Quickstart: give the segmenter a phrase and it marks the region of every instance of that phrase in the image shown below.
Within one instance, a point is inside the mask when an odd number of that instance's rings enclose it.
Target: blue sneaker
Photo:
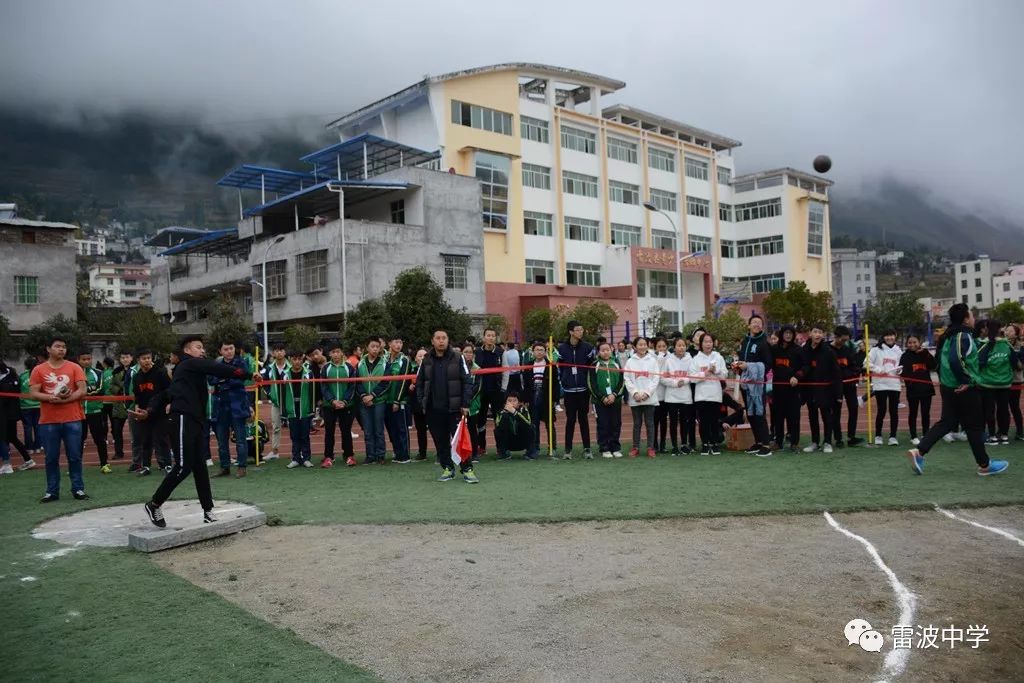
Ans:
[[[1008,469],[1009,461],[1001,460],[990,460],[989,466],[986,468],[979,468],[978,473],[979,476],[985,476],[997,474],[1004,472]]]
[[[920,453],[918,449],[914,448],[907,451],[907,455],[911,462],[911,467],[915,474],[922,475],[924,467],[925,459]]]

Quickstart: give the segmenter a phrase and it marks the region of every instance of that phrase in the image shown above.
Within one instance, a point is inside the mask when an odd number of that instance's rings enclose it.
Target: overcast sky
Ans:
[[[210,125],[249,128],[275,124],[296,113],[329,119],[433,74],[507,61],[539,62],[582,69],[626,81],[626,89],[606,98],[606,104],[625,103],[742,140],[737,163],[741,173],[786,164],[809,170],[815,154],[830,153],[835,164],[831,177],[851,190],[887,171],[934,188],[937,194],[964,205],[996,205],[1005,210],[1024,211],[1021,125],[1024,100],[1024,3],[1013,0],[898,0],[703,2],[582,2],[302,1],[0,0],[0,107],[13,102],[65,118],[79,111],[116,112],[131,108],[175,115],[199,115]]]

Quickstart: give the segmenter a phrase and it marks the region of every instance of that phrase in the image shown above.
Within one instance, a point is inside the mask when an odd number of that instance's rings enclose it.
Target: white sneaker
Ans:
[[[606,451],[601,453],[601,457],[606,459],[610,459],[614,457],[612,452],[611,452]]]
[[[962,442],[966,442],[968,439],[966,432],[961,431],[954,434],[954,440]]]
[[[296,461],[293,460],[288,463],[287,467],[288,469],[292,469],[296,468],[300,466],[300,463]]]
[[[916,446],[919,445],[920,441],[920,439],[916,437],[914,438],[912,438],[911,441],[912,445]]]
[[[620,451],[616,451],[611,455],[615,458],[622,458],[624,454]]]
[[[213,466],[213,462],[212,459],[207,459],[206,461],[206,465],[207,467],[211,467]]]
[[[907,407],[905,403],[900,402],[897,406],[899,409],[903,409]]]
[[[900,444],[899,443],[896,437],[889,437],[887,444],[890,446],[897,446]]]
[[[563,408],[559,405],[556,405],[555,408],[556,411],[560,412],[564,412]]]
[[[24,471],[29,470],[35,468],[38,464],[31,458],[27,461],[17,467],[18,471]]]
[[[359,434],[355,432],[351,432],[351,435],[353,439],[358,439],[360,435]]]
[[[805,453],[813,453],[819,451],[819,447],[816,443],[812,443],[801,450]]]
[[[822,448],[822,452],[826,454],[830,454],[833,453],[833,448],[831,444],[830,443],[826,443]]]
[[[263,458],[266,461],[276,460],[280,457],[278,453],[275,451],[271,451],[268,455]]]
[[[308,468],[313,468],[314,464],[309,460],[307,460],[302,463],[303,467]]]
[[[874,445],[880,446],[884,444],[883,438],[880,436],[876,436],[873,441]]]
[[[953,443],[955,439],[953,433],[947,433],[941,438],[947,443]]]
[[[6,462],[2,465],[0,465],[0,475],[13,474],[14,470],[10,462]]]

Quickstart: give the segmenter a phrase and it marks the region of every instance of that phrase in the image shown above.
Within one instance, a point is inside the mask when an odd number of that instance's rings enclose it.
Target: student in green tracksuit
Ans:
[[[368,379],[355,385],[361,404],[361,412],[362,426],[366,440],[366,463],[385,464],[385,455],[384,420],[387,408],[385,395],[389,384],[380,380],[387,372],[387,361],[383,358],[381,343],[378,336],[372,336],[367,339],[365,346],[366,350],[359,362],[356,371],[357,377]]]
[[[407,413],[410,394],[410,380],[395,380],[386,381],[384,425],[394,453],[393,461],[398,464],[410,463],[408,421]],[[414,374],[409,357],[403,353],[404,342],[400,335],[392,334],[388,341],[388,348],[384,358],[387,376],[398,377]]]
[[[82,447],[84,448],[87,430],[92,437],[98,451],[102,473],[106,474],[112,471],[108,464],[107,439],[107,427],[103,409],[103,401],[85,401],[83,408],[85,416],[82,426]],[[103,373],[92,366],[92,353],[84,352],[79,354],[78,361],[84,372],[86,379],[86,396],[103,396]]]
[[[511,451],[518,450],[525,450],[524,458],[528,460],[536,460],[538,453],[538,445],[534,427],[528,406],[520,400],[519,392],[513,389],[508,392],[503,410],[499,412],[495,419],[495,435],[497,446],[497,455],[499,460],[507,460],[512,458]]]
[[[28,398],[21,398],[20,404],[24,435],[24,445],[30,456],[42,452],[41,444],[38,433],[39,427],[40,412],[39,401]],[[25,371],[19,374],[20,388],[20,393],[28,394],[30,390],[29,381],[32,370],[37,362],[33,359],[28,359],[25,363]],[[23,466],[19,469],[30,469],[35,466],[35,461],[30,459],[31,465],[27,467]]]
[[[1014,369],[1013,365],[1016,355],[1003,334],[999,321],[989,320],[985,324],[987,335],[979,344],[978,359],[978,383],[981,388],[982,398],[988,435],[987,445],[1009,445],[1010,397]]]
[[[330,360],[320,370],[321,413],[324,423],[324,447],[322,468],[332,468],[335,456],[335,432],[340,430],[341,434],[342,456],[348,466],[355,466],[352,434],[351,430],[357,403],[354,383],[334,380],[344,380],[354,377],[355,370],[346,361],[340,341],[332,340],[326,346]]]
[[[620,438],[622,419],[622,399],[625,394],[624,377],[618,362],[613,356],[611,343],[605,342],[598,346],[598,357],[595,364],[588,372],[587,383],[595,408],[599,447],[603,458],[622,457]]]
[[[271,393],[271,399],[281,412],[282,419],[287,419],[290,440],[292,445],[292,458],[287,467],[291,469],[302,466],[308,468],[314,467],[311,458],[310,432],[319,392],[315,381],[315,371],[304,363],[304,352],[292,349],[288,354],[290,366],[286,375],[288,383],[281,385],[281,391]]]
[[[123,434],[124,426],[128,419],[128,405],[126,401],[111,401],[110,406],[110,425],[114,446],[114,460],[124,459],[124,441]],[[131,368],[134,359],[132,353],[123,352],[118,355],[118,364],[111,370],[111,374],[106,391],[107,395],[114,396],[125,396],[126,383],[130,381]]]
[[[475,344],[468,343],[463,346],[463,355],[466,364],[470,371],[470,377],[473,387],[467,422],[470,434],[473,451],[472,462],[479,462],[481,440],[478,425],[481,418],[480,414],[482,399],[482,384],[481,377],[475,374],[480,368],[474,361],[476,349]],[[486,420],[486,414],[481,419]]]

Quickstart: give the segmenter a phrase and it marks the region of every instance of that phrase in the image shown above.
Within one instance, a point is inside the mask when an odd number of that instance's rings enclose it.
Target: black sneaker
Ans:
[[[678,449],[674,447],[670,452],[670,456],[674,457],[678,457],[680,453]]]
[[[162,513],[159,507],[154,506],[151,502],[147,502],[144,506],[147,514],[154,525],[160,528],[166,528],[166,522]]]
[[[59,500],[59,496],[47,493],[40,499],[40,503],[48,503],[55,502]]]
[[[507,451],[503,453],[499,453],[497,457],[497,460],[501,461],[510,460],[512,457],[511,453]]]
[[[844,448],[846,444],[845,444],[843,440],[839,439],[841,440],[837,440],[834,444],[834,447],[838,449]]]
[[[206,510],[208,511],[204,511],[203,518],[203,523],[214,523],[218,521],[214,516],[211,510]]]
[[[424,461],[428,458],[427,457],[426,453],[419,453],[415,458],[416,461]]]
[[[749,448],[745,450],[745,453],[751,455],[755,455],[761,450],[762,446],[759,444],[754,444]]]
[[[703,444],[701,450],[701,455],[711,455],[711,448],[710,444]]]
[[[133,463],[129,467],[127,471],[130,473],[139,471],[139,469],[140,469],[138,465]]]
[[[714,444],[711,446],[710,455],[717,456],[722,454],[721,448],[721,444]]]
[[[680,455],[690,455],[693,453],[693,449],[686,445],[684,445],[679,448]]]
[[[754,455],[761,457],[767,457],[772,455],[773,451],[767,446],[763,446],[762,448],[757,451]]]
[[[231,472],[230,471],[230,467],[223,467],[218,474],[215,475],[215,477],[223,477],[230,476]]]
[[[404,458],[396,458],[392,461],[397,464],[407,464],[412,462],[411,460],[408,456]]]
[[[864,439],[857,437],[852,437],[847,440],[847,444],[852,447],[857,446],[864,443]]]
[[[1015,441],[1024,441],[1024,434],[1021,433],[1017,433],[1014,438]]]
[[[73,492],[73,497],[77,500],[88,500],[89,496],[82,490],[78,490]]]
[[[151,471],[149,467],[141,467],[137,472],[137,476],[147,476],[151,474]]]

